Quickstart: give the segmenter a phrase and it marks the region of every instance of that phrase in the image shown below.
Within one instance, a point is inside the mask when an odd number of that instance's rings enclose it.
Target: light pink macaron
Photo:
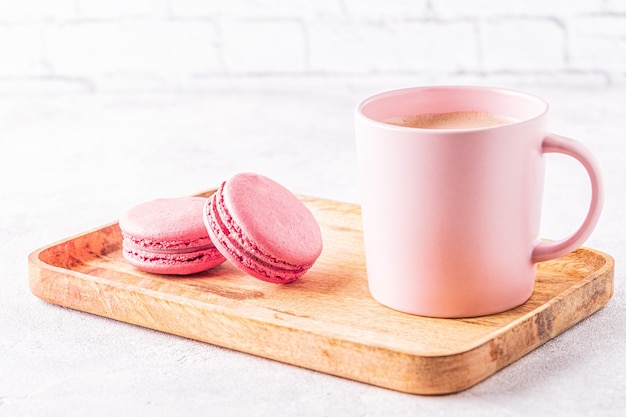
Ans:
[[[187,275],[201,272],[223,263],[225,259],[211,241],[203,221],[203,208],[208,199],[200,197],[183,197],[177,198],[159,199],[140,204],[132,208],[121,216],[119,223],[123,238],[123,256],[130,264],[143,271],[160,274]]]
[[[204,209],[204,220],[209,236],[219,251],[232,263],[240,269],[252,276],[268,282],[277,283],[288,283],[296,280],[309,270],[322,252],[322,239],[319,225],[312,213],[291,191],[267,177],[252,173],[240,173],[225,181],[208,200]]]

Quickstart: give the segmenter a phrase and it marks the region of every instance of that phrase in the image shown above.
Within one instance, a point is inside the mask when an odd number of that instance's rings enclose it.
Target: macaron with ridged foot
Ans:
[[[123,236],[122,246],[124,259],[138,269],[152,273],[172,275],[189,275],[207,270],[222,263],[226,260],[216,248],[209,236],[203,221],[203,209],[207,199],[202,197],[159,198],[133,207],[120,217],[119,224]]]
[[[207,200],[204,210],[204,221],[209,235],[218,250],[236,267],[252,276],[267,282],[283,284],[295,281],[309,270],[320,255],[323,247],[320,227],[312,213],[299,198],[286,188],[268,177],[253,173],[239,173],[221,184],[218,190]]]

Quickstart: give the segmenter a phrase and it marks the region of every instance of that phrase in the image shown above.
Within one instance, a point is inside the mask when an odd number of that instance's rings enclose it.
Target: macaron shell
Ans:
[[[182,197],[180,198],[168,198],[158,199],[139,204],[127,211],[119,220],[120,227],[125,234],[132,236],[137,240],[145,241],[155,245],[163,244],[169,247],[182,246],[188,246],[191,241],[207,238],[207,232],[201,217],[202,209],[206,201],[204,197]]]
[[[234,176],[224,184],[223,191],[224,204],[233,220],[242,232],[243,238],[252,242],[263,252],[288,263],[310,265],[318,258],[322,250],[322,240],[319,225],[309,209],[288,189],[267,177],[252,173],[242,173]]]

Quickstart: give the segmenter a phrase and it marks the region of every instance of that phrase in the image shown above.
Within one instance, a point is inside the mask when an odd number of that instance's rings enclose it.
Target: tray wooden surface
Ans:
[[[124,261],[121,254],[121,232],[116,222],[44,247],[29,254],[29,283],[32,293],[47,302],[166,332],[382,387],[415,394],[444,394],[466,389],[486,378],[595,312],[608,302],[613,293],[614,260],[611,256],[589,248],[582,248],[564,257],[539,264],[534,294],[523,306],[500,314],[466,319],[440,319],[415,316],[391,310],[377,303],[368,292],[364,262],[360,209],[358,205],[299,195],[320,222],[325,248],[312,269],[299,280],[287,285],[268,284],[248,276],[227,263],[196,275],[180,278],[145,273],[134,268]],[[199,195],[209,196],[213,189]]]

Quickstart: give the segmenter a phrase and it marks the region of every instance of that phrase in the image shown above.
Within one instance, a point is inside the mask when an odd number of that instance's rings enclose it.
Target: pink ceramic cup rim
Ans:
[[[367,98],[357,105],[356,110],[357,117],[361,118],[370,123],[392,130],[417,130],[448,134],[456,132],[462,132],[480,130],[500,129],[529,122],[544,116],[549,112],[549,104],[541,98],[533,94],[509,88],[485,86],[461,85],[435,85],[431,86],[420,86],[389,90],[375,94]],[[459,129],[435,129],[410,127],[393,125],[380,121],[386,117],[374,117],[370,108],[381,102],[401,99],[407,97],[414,97],[432,95],[436,94],[440,96],[446,94],[463,95],[467,102],[473,102],[477,107],[459,104],[458,107],[449,105],[442,112],[478,110],[494,113],[500,111],[483,102],[482,107],[478,105],[478,95],[484,97],[488,96],[501,98],[508,98],[516,101],[512,106],[515,110],[499,113],[519,120],[515,122],[504,125]],[[520,110],[522,104],[525,104],[524,111]],[[436,114],[441,111],[429,111]],[[396,117],[400,114],[391,113]]]

